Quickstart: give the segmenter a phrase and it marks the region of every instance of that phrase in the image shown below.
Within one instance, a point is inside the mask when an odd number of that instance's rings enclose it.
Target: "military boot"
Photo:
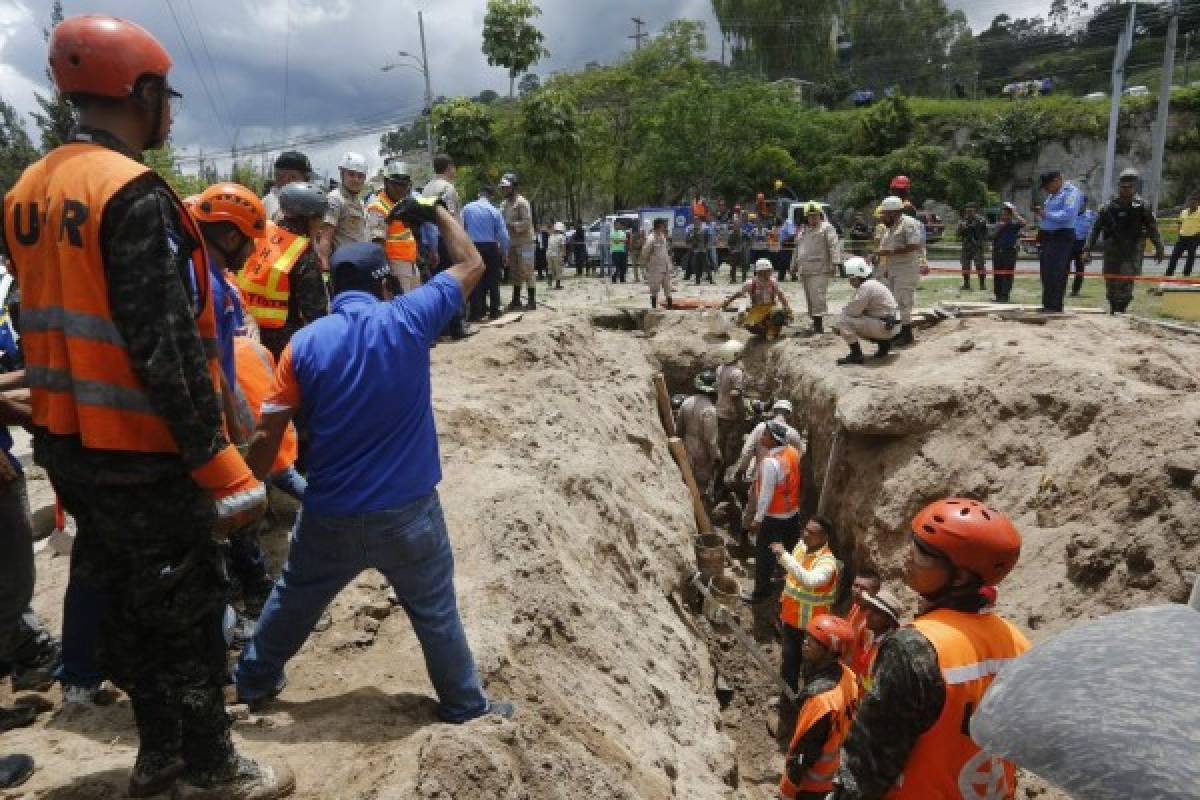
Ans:
[[[823,323],[823,317],[817,316],[812,319],[813,325],[813,333],[818,334],[824,334]]]
[[[850,351],[848,355],[842,358],[836,360],[837,365],[848,365],[865,364],[865,359],[860,344],[856,342],[850,345]]]
[[[876,340],[876,350],[872,357],[875,359],[883,359],[889,355],[891,347],[891,339]]]
[[[526,310],[531,311],[536,310],[536,287],[528,287],[528,303],[525,307]]]
[[[522,306],[520,298],[521,295],[520,286],[514,286],[512,300],[507,308],[510,310],[520,310]]]
[[[912,333],[912,329],[911,324],[903,324],[898,335],[894,337],[891,343],[898,347],[905,347],[915,344],[915,339]]]

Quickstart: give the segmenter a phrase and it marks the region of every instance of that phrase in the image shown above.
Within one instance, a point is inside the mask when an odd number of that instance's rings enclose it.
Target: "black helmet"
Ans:
[[[760,399],[750,400],[750,408],[754,415],[761,416],[767,412],[768,408],[767,404]]]
[[[697,374],[694,380],[695,389],[701,392],[708,393],[716,393],[716,376],[714,370],[708,369]]]
[[[508,187],[516,187],[519,183],[518,175],[512,172],[507,172],[502,175],[499,185],[503,188]]]
[[[787,443],[788,429],[786,424],[778,420],[771,420],[766,423],[767,431],[776,442],[782,445]]]
[[[670,400],[672,409],[678,411],[686,399],[686,395],[682,394],[676,394],[671,396],[671,400]]]
[[[317,184],[309,182],[292,182],[280,189],[278,197],[281,211],[285,217],[304,218],[325,215],[327,208],[327,200],[325,191]]]

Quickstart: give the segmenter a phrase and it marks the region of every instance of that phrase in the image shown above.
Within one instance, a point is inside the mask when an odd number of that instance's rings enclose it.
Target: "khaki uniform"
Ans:
[[[423,188],[422,197],[435,197],[441,199],[450,213],[461,223],[462,204],[455,186],[449,181],[441,177],[435,177]]]
[[[333,244],[334,250],[346,244],[370,241],[367,234],[365,206],[360,196],[351,195],[342,185],[327,195],[328,206],[323,222],[334,227]]]
[[[644,265],[650,294],[655,297],[661,290],[669,299],[672,295],[671,279],[673,267],[670,242],[665,235],[661,236],[652,233],[646,239],[641,250],[641,258]]]
[[[920,279],[920,266],[923,256],[923,248],[900,255],[891,255],[886,257],[880,267],[879,281],[891,292],[897,306],[900,320],[904,325],[911,324],[911,316],[915,303],[915,292]],[[880,249],[896,249],[923,242],[922,226],[919,221],[906,215],[901,215],[896,223],[886,231],[880,244]]]
[[[717,466],[721,458],[721,451],[718,438],[719,434],[716,408],[711,398],[703,394],[697,394],[686,399],[679,410],[677,425],[677,433],[683,440],[696,482],[702,492],[707,490],[711,482],[717,473]]]
[[[734,363],[719,366],[716,372],[717,382],[717,394],[716,411],[718,418],[720,446],[723,463],[731,464],[740,452],[745,418],[744,398],[746,377],[742,368]]]
[[[535,243],[532,216],[530,205],[526,198],[515,192],[512,196],[504,200],[502,212],[510,237],[509,266],[512,285],[517,288],[536,288],[534,273],[535,265]]]
[[[898,304],[891,291],[876,279],[871,278],[864,281],[858,288],[854,297],[845,307],[837,323],[839,331],[846,343],[852,345],[858,342],[860,337],[876,341],[889,339],[895,334]],[[893,321],[890,326],[888,320]]]
[[[564,233],[551,233],[548,238],[547,251],[547,266],[550,280],[561,281],[563,270],[563,258],[565,250],[566,237]]]
[[[842,245],[835,228],[827,221],[822,221],[815,229],[806,226],[797,232],[790,270],[799,274],[802,281],[806,299],[806,306],[810,317],[819,318],[828,314],[827,295],[830,280],[836,271],[836,264],[842,261]]]

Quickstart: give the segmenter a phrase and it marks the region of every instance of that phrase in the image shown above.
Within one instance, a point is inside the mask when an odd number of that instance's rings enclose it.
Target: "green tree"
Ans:
[[[951,46],[966,27],[965,16],[960,12],[950,12],[943,0],[851,0],[845,24],[851,40],[850,65],[859,86],[878,90],[895,85],[908,94],[944,93],[948,88],[946,80]]]
[[[975,150],[989,165],[989,180],[997,181],[1011,173],[1013,168],[1018,162],[1034,158],[1038,153],[1042,140],[1042,132],[1048,128],[1046,113],[1026,104],[1017,104],[992,123],[980,129],[976,135]]]
[[[202,192],[209,185],[215,181],[215,176],[210,176],[213,180],[201,176],[185,175],[178,169],[174,148],[169,144],[161,148],[144,152],[144,162],[165,180],[180,197],[184,197]]]
[[[573,99],[562,90],[542,90],[527,96],[522,104],[524,120],[522,143],[529,162],[539,166],[537,174],[545,175],[545,182],[561,190],[566,200],[567,216],[576,217],[579,205],[579,160],[581,139],[579,129],[578,109]]]
[[[520,95],[524,97],[538,90],[541,86],[541,81],[538,75],[534,73],[525,73],[518,83],[517,88]]]
[[[0,98],[0,195],[4,194],[16,181],[26,167],[37,159],[38,154],[19,115],[12,106]]]
[[[484,20],[482,53],[487,57],[489,65],[505,67],[509,71],[510,85],[510,98],[514,96],[515,78],[550,53],[542,44],[544,38],[542,33],[532,24],[532,20],[541,14],[540,8],[531,0],[489,0]]]
[[[902,96],[886,98],[873,106],[860,117],[852,132],[851,140],[856,151],[865,154],[882,155],[907,144],[914,127],[914,120],[910,107]]]
[[[45,95],[35,91],[34,98],[41,111],[30,112],[40,132],[43,152],[48,152],[68,140],[76,124],[74,109],[66,99],[55,90],[53,94]],[[63,9],[61,0],[54,0],[51,7],[51,25],[43,30],[43,38],[48,41],[52,30],[64,19]],[[48,67],[44,74],[53,87],[53,80]]]
[[[419,149],[425,144],[425,127],[423,122],[415,122],[407,126],[400,126],[395,130],[386,132],[380,136],[379,155],[385,158],[398,155],[402,153]]]
[[[445,150],[457,163],[471,165],[487,165],[496,151],[496,141],[493,131],[493,120],[488,107],[464,97],[457,97],[438,103],[433,110],[434,124]]]
[[[713,10],[722,33],[732,41],[734,65],[750,69],[772,79],[792,77],[821,81],[829,77],[836,65],[836,37],[835,16],[841,4],[838,0],[712,0]]]

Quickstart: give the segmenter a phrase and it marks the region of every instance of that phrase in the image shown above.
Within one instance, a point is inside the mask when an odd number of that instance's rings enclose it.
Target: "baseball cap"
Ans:
[[[330,259],[330,268],[336,282],[339,272],[354,274],[362,278],[381,280],[389,274],[390,270],[383,248],[377,243],[356,243],[345,244],[336,249]]]

